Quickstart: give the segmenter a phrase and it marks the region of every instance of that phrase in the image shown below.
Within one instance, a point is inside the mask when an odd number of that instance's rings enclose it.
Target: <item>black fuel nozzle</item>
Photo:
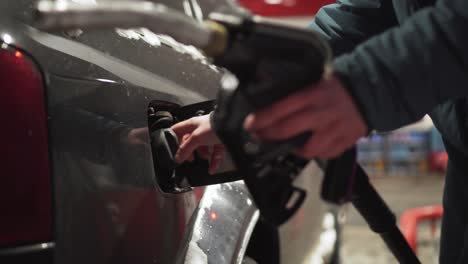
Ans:
[[[295,156],[293,150],[303,145],[312,135],[312,131],[306,132],[288,140],[271,142],[259,142],[253,138],[243,128],[244,119],[250,114],[274,103],[320,80],[327,64],[331,58],[331,53],[326,42],[316,33],[308,29],[300,29],[269,23],[255,17],[243,18],[213,14],[209,18],[226,29],[228,40],[225,50],[212,58],[215,64],[228,70],[221,81],[221,89],[218,94],[217,107],[213,115],[213,127],[231,155],[254,199],[264,220],[274,225],[280,225],[289,219],[300,207],[306,196],[305,191],[292,185],[295,179],[309,161]]]

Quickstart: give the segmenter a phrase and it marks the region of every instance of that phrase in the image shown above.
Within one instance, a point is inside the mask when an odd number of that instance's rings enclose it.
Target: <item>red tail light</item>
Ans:
[[[0,48],[0,196],[0,247],[39,242],[50,241],[51,237],[52,213],[51,181],[49,171],[49,167],[47,135],[47,121],[44,94],[44,86],[41,73],[27,55],[4,44]]]
[[[326,4],[336,2],[333,0],[239,0],[239,3],[256,14],[266,16],[313,16],[317,12],[319,8]]]

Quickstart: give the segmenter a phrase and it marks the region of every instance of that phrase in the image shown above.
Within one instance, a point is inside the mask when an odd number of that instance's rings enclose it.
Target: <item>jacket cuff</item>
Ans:
[[[349,65],[347,60],[346,55],[338,57],[334,60],[333,65],[334,73],[339,80],[343,83],[349,94],[352,97],[355,104],[368,129],[368,134],[375,129],[374,123],[372,121],[372,114],[370,108],[366,104],[366,98],[360,97],[356,89],[358,85],[351,80],[351,75],[356,73],[353,73],[353,66]],[[371,98],[367,98],[368,101]]]

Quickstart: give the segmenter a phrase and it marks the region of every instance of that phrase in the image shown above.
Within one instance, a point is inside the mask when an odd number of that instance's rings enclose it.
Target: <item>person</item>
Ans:
[[[263,140],[288,138],[304,131],[315,131],[313,135],[303,147],[297,149],[297,154],[307,158],[319,158],[326,159],[335,157],[354,144],[358,138],[364,136],[371,130],[392,130],[418,120],[429,113],[443,137],[449,158],[443,201],[444,211],[441,236],[440,263],[468,263],[468,154],[468,20],[468,0],[340,0],[336,3],[320,9],[311,26],[329,41],[335,56],[334,60],[327,68],[321,81],[247,117],[244,124],[247,130]],[[201,116],[175,125],[173,129],[183,140],[176,156],[177,162],[183,162],[201,148],[205,148],[204,156],[211,161],[210,172],[214,172],[222,157],[223,149],[211,128],[208,116]],[[217,145],[215,152],[208,153],[205,147]]]

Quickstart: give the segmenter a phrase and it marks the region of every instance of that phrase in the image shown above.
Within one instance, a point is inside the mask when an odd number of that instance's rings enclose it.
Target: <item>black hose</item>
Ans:
[[[395,216],[371,184],[367,175],[363,169],[358,165],[355,174],[355,186],[351,202],[369,225],[372,231],[380,235],[389,249],[399,262],[405,264],[418,264],[420,262],[414,252],[409,245],[396,224],[396,220]]]

